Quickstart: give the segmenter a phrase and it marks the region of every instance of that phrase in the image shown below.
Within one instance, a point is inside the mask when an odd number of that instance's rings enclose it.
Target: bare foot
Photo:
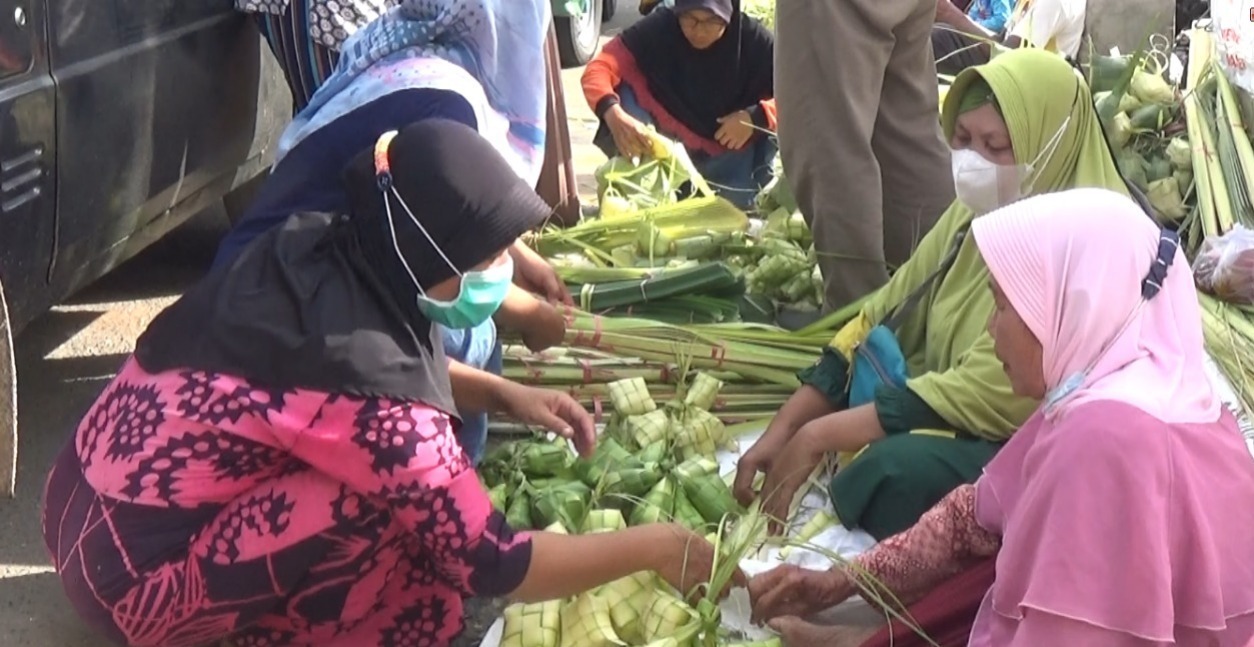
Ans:
[[[771,621],[769,625],[782,636],[784,647],[857,647],[876,633],[877,629],[841,626],[828,626],[813,624],[795,617],[782,617]]]

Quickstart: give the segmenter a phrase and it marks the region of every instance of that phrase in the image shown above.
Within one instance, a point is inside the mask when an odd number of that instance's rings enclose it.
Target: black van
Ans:
[[[233,0],[0,0],[0,490],[13,493],[17,439],[13,337],[44,311],[112,269],[198,212],[231,199],[231,193],[267,169],[278,137],[291,116],[291,103],[281,72],[263,47],[253,23],[233,10]]]

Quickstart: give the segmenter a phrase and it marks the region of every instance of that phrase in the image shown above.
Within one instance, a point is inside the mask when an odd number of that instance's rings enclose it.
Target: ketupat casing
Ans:
[[[508,506],[508,490],[505,484],[501,483],[487,490],[488,497],[494,509],[503,513],[507,512]]]
[[[635,506],[630,517],[630,525],[635,526],[650,523],[669,522],[675,505],[675,496],[678,490],[674,481],[668,477],[663,477],[646,495],[642,501]]]
[[[597,594],[605,598],[609,604],[612,624],[619,637],[634,645],[643,642],[641,620],[641,615],[651,601],[655,590],[662,585],[655,574],[649,571],[641,571],[605,585],[598,590]]]
[[[699,372],[693,379],[684,397],[684,405],[707,411],[711,409],[717,400],[718,395],[723,386],[723,382],[703,372]]]
[[[588,487],[597,487],[609,472],[639,466],[640,461],[613,439],[604,437],[598,440],[598,445],[592,456],[587,459],[581,459],[575,463],[574,468],[575,473]]]
[[[533,496],[532,507],[533,519],[539,526],[546,526],[558,521],[568,528],[578,528],[587,509],[591,495],[591,489],[581,482],[573,481],[550,486],[538,491]]]
[[[536,527],[532,515],[532,495],[524,488],[515,490],[505,514],[507,523],[514,529],[532,529]]]
[[[670,436],[671,426],[671,420],[666,411],[661,409],[657,409],[646,414],[629,416],[623,420],[623,429],[635,443],[639,447],[646,447],[654,443],[667,440]]]
[[[532,604],[512,604],[504,610],[504,626],[500,647],[558,647],[560,643],[560,634],[562,623],[561,602],[556,600]]]
[[[657,589],[648,605],[641,614],[642,639],[651,642],[669,638],[676,640],[678,645],[690,645],[699,629],[700,618],[696,610],[674,595],[663,589]]]
[[[644,378],[636,377],[612,382],[608,385],[609,397],[616,412],[626,417],[642,415],[657,410],[657,406],[649,393],[648,386]]]
[[[524,472],[532,476],[553,476],[561,473],[570,466],[574,457],[564,441],[560,443],[544,442],[533,442],[527,443],[520,453],[521,466]]]
[[[606,647],[627,645],[614,631],[610,613],[610,607],[607,600],[590,592],[585,592],[561,609],[561,630],[560,643],[561,647]]]
[[[662,473],[656,464],[621,469],[608,472],[603,482],[603,495],[608,498],[622,500],[631,500],[646,495],[650,489],[654,487],[662,477]]]
[[[614,509],[596,509],[588,512],[584,520],[581,532],[585,534],[600,532],[611,532],[627,528],[627,523],[621,511]]]

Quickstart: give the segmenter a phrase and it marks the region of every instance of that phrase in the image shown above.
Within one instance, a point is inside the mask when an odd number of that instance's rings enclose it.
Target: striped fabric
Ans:
[[[315,92],[331,74],[339,57],[339,53],[317,42],[310,36],[308,0],[292,0],[283,14],[260,12],[254,14],[261,32],[268,42],[286,77],[293,97],[294,114],[304,109]]]

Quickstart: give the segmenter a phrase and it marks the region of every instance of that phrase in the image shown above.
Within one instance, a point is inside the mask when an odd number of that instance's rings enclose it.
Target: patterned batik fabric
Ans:
[[[918,523],[909,529],[885,540],[856,559],[857,568],[850,571],[856,578],[860,572],[869,575],[875,585],[884,587],[906,604],[916,601],[947,579],[996,554],[1001,544],[1001,537],[982,528],[975,518],[975,486],[968,484],[957,488],[923,516]],[[878,604],[868,599],[872,605]]]
[[[367,645],[439,646],[448,644],[462,629],[462,598],[469,596],[500,596],[518,587],[530,563],[530,539],[512,531],[492,506],[454,436],[448,415],[419,404],[296,390],[268,389],[235,377],[190,370],[148,375],[132,358],[88,412],[48,478],[43,521],[45,539],[70,600],[83,618],[118,642],[134,645],[199,645],[227,638],[240,646],[287,645],[354,646]]]
[[[359,29],[380,16],[390,7],[396,6],[398,0],[236,0],[236,10],[251,13],[258,13],[282,16],[291,8],[294,14],[307,16],[308,38],[314,43],[338,51],[344,42]]]

